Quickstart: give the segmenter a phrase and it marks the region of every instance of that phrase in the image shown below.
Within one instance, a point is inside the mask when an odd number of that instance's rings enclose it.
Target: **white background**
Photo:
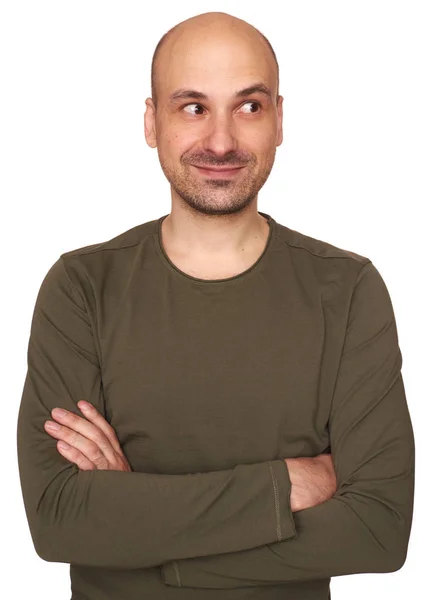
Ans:
[[[47,563],[38,557],[32,545],[21,496],[16,455],[16,422],[26,370],[26,354],[32,310],[42,278],[63,251],[106,240],[138,224],[170,212],[170,189],[158,162],[157,151],[146,146],[143,130],[144,101],[150,94],[150,62],[157,41],[171,26],[193,15],[212,10],[226,11],[251,23],[270,39],[280,63],[280,92],[284,97],[284,142],[278,149],[273,171],[259,195],[259,208],[290,228],[369,257],[382,274],[392,298],[403,357],[403,374],[416,440],[415,511],[407,561],[401,570],[391,574],[359,574],[332,578],[332,600],[426,598],[429,587],[429,541],[431,530],[429,515],[430,323],[430,240],[431,92],[430,2],[410,0],[313,1],[217,2],[182,3],[131,1],[12,1],[0,3],[1,226],[3,245],[1,272],[1,312],[3,393],[1,527],[1,593],[9,598],[63,600],[70,599],[69,564]]]

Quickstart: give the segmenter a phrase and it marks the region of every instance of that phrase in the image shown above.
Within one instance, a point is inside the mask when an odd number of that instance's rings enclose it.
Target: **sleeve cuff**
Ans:
[[[179,571],[178,562],[176,561],[171,561],[171,562],[163,564],[160,567],[162,580],[165,585],[176,587],[182,587],[182,584]]]
[[[277,459],[268,462],[269,483],[273,498],[272,509],[273,514],[272,525],[274,529],[277,541],[282,541],[286,539],[297,537],[296,529],[290,502],[291,486],[292,486],[288,469],[284,459]],[[181,587],[187,583],[182,582],[181,576],[180,563],[193,563],[193,559],[184,559],[186,560],[173,561],[160,565],[162,581],[167,585],[175,587]]]
[[[276,459],[278,460],[269,461],[268,464],[271,474],[271,478],[273,482],[274,496],[274,508],[278,541],[297,537],[297,534],[293,514],[291,509],[290,498],[292,486],[288,468],[284,459]]]

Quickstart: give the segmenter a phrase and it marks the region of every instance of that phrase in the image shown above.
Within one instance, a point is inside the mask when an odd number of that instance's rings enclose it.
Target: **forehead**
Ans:
[[[257,81],[261,82],[275,91],[276,85],[276,71],[275,62],[269,50],[257,36],[245,35],[207,35],[198,33],[191,37],[181,35],[170,43],[163,55],[159,64],[159,93],[168,98],[176,89],[196,89],[209,96],[232,94],[238,90],[244,88]]]

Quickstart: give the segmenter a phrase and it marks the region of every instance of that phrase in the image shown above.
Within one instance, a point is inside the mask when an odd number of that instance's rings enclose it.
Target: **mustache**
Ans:
[[[248,155],[238,155],[238,153],[229,153],[224,156],[223,159],[218,158],[213,155],[192,155],[185,157],[182,162],[203,168],[212,166],[221,168],[224,167],[230,167],[232,168],[245,166],[245,165],[252,160]]]

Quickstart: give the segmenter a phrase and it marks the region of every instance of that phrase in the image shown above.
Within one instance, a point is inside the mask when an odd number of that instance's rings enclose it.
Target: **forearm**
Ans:
[[[357,573],[395,571],[403,565],[406,556],[412,519],[414,484],[414,454],[413,435],[407,414],[405,415],[403,444],[392,458],[386,463],[378,456],[371,458],[363,473],[358,472],[341,484],[332,499],[313,507],[293,513],[297,535],[290,539],[241,552],[176,561],[163,565],[161,572],[164,582],[168,585],[177,587],[228,588],[242,586],[260,586],[302,580],[310,580]],[[386,401],[396,409],[403,410],[403,389],[400,377],[389,392]],[[386,477],[373,477],[378,469],[384,467],[387,472]],[[285,501],[282,510],[290,510]],[[389,431],[394,424],[388,420]]]
[[[357,498],[352,502],[335,497],[325,503],[293,514],[299,537],[237,553],[172,562],[162,566],[163,581],[168,585],[176,587],[233,588],[240,586],[256,586],[280,584],[295,581],[320,579],[343,575],[373,572],[392,572],[401,568],[406,557],[408,523],[397,524],[397,516],[383,515],[384,509],[380,509],[383,519],[382,526],[396,529],[384,539],[394,546],[385,547],[380,539],[375,538],[373,533],[362,520],[362,514],[355,511],[362,501]]]
[[[234,554],[177,561],[163,566],[162,576],[168,585],[202,587],[232,587],[281,583],[302,579],[306,580],[366,572],[390,572],[401,568],[406,558],[413,514],[415,455],[414,435],[401,372],[402,357],[398,342],[396,323],[388,291],[378,271],[370,261],[360,270],[352,295],[346,327],[346,333],[329,415],[328,428],[338,488],[333,497],[324,503],[292,514],[297,534],[295,538]]]
[[[229,469],[198,473],[164,474],[114,470],[81,470],[59,453],[55,440],[43,430],[44,415],[32,378],[28,373],[25,383],[18,421],[18,455],[21,484],[27,516],[35,548],[40,557],[48,561],[63,562],[89,566],[140,568],[151,567],[179,557],[185,558],[237,551],[288,538],[296,533],[291,512],[279,509],[290,495],[290,481],[285,478],[286,467],[283,459],[248,464],[239,464]],[[70,401],[62,405],[74,412]]]
[[[251,464],[240,464],[224,470],[189,474],[166,474],[96,470],[83,472],[59,453],[55,440],[43,428],[54,407],[61,407],[81,415],[76,403],[83,398],[96,407],[103,416],[105,404],[100,368],[93,332],[84,301],[67,276],[63,263],[60,259],[50,269],[41,286],[34,312],[28,349],[28,368],[20,405],[17,433],[19,468],[24,504],[35,549],[44,560],[82,565],[121,568],[146,568],[174,559],[237,551],[288,538],[295,534],[292,514],[279,509],[290,492],[290,484],[285,477],[285,464],[281,459]]]
[[[284,477],[285,465],[283,460],[238,465],[231,469],[196,474],[170,475],[100,470],[82,471],[59,454],[54,440],[44,431],[42,425],[44,418],[38,409],[34,410],[36,394],[31,378],[27,375],[18,422],[18,453],[21,482],[26,512],[35,549],[43,560],[84,565],[123,568],[142,568],[155,566],[175,558],[185,558],[237,551],[288,538],[295,534],[292,514],[287,510],[280,511],[290,493],[290,482]],[[62,403],[71,410],[73,406]]]
[[[240,465],[233,470],[191,475],[163,475],[109,471],[78,471],[75,467],[67,468],[52,481],[38,504],[27,496],[26,505],[36,551],[44,560],[94,566],[126,568],[142,568],[155,566],[179,556],[184,558],[242,550],[291,536],[293,528],[286,513],[281,519],[278,528],[275,511],[270,472],[267,463],[253,465]],[[285,483],[279,488],[287,489]],[[274,468],[276,461],[269,464]]]

